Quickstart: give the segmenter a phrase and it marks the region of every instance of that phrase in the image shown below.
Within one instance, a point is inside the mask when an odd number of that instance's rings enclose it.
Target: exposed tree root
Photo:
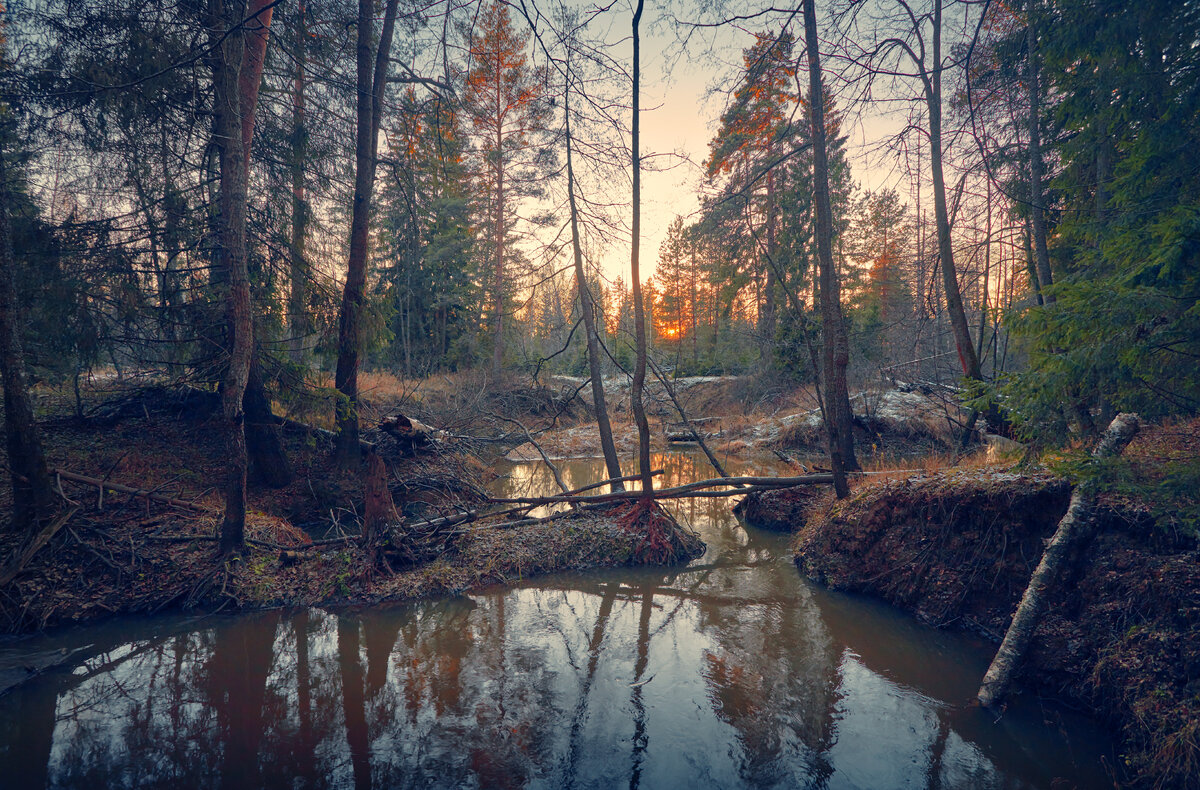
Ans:
[[[705,546],[696,533],[682,526],[652,498],[642,498],[614,513],[619,525],[625,530],[639,537],[633,549],[633,557],[637,563],[664,565],[684,562],[704,554]]]

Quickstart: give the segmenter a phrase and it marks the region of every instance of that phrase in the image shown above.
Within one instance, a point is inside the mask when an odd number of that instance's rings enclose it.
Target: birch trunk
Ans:
[[[992,707],[1001,702],[1006,694],[1014,673],[1029,647],[1046,604],[1046,599],[1072,550],[1091,536],[1096,528],[1093,516],[1095,484],[1085,480],[1073,492],[1067,512],[1061,520],[1030,580],[1002,643],[983,680],[976,697],[983,706]],[[1093,459],[1097,461],[1118,455],[1133,438],[1140,427],[1137,414],[1121,413],[1113,420],[1093,453]]]

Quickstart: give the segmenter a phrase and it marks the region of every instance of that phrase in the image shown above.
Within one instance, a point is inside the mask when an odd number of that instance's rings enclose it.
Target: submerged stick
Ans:
[[[977,699],[985,707],[993,707],[1004,698],[1016,668],[1026,653],[1044,609],[1047,595],[1072,549],[1095,531],[1093,508],[1097,488],[1093,480],[1084,480],[1075,488],[1068,509],[1060,522],[1027,586],[1013,619],[977,693]],[[1139,417],[1135,414],[1121,413],[1113,420],[1092,455],[1093,462],[1118,455],[1139,430]]]

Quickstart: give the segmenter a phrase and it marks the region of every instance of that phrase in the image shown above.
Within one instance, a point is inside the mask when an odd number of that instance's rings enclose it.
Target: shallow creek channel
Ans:
[[[228,616],[125,618],[0,645],[0,658],[70,655],[66,663],[0,696],[0,788],[190,787],[683,788],[1111,788],[1112,744],[1095,724],[1059,707],[1022,696],[1000,720],[968,704],[994,648],[968,636],[934,630],[881,603],[822,590],[806,581],[792,564],[787,537],[749,528],[729,513],[734,499],[709,498],[672,501],[667,507],[701,534],[709,551],[686,567],[618,569],[558,575],[441,600],[366,608],[260,612]],[[556,493],[552,477],[538,464],[505,464],[494,490],[504,495]],[[655,456],[662,486],[715,476],[701,455],[682,450]],[[559,463],[565,483],[572,488],[605,478],[602,460],[572,460]],[[788,473],[775,461],[730,463],[730,474]]]

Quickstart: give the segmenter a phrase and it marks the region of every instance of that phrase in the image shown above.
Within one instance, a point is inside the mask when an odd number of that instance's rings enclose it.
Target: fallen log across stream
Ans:
[[[492,504],[507,504],[538,505],[561,503],[575,504],[635,500],[647,498],[662,499],[706,496],[710,497],[735,496],[760,491],[799,486],[833,484],[832,474],[811,474],[794,477],[766,477],[752,476],[711,478],[674,487],[655,489],[649,496],[641,491],[625,491],[585,496],[554,495],[539,497],[490,498],[486,501]],[[742,486],[721,491],[703,491],[723,486]]]
[[[504,504],[512,506],[498,511],[470,510],[443,517],[412,523],[413,528],[426,529],[462,526],[482,519],[513,515],[542,505],[569,504],[591,509],[615,502],[634,501],[647,498],[641,491],[620,491],[597,495],[579,496],[579,492],[591,490],[615,481],[603,480],[564,494],[539,497],[488,498],[485,504]],[[707,479],[675,487],[655,489],[649,497],[655,499],[708,498],[738,496],[756,492],[807,485],[833,485],[833,474],[811,474],[797,477],[726,477]],[[362,536],[353,535],[336,538],[319,540],[290,549],[296,551],[318,548],[331,548],[361,541]],[[524,518],[478,528],[507,528],[545,522],[569,515],[570,510],[535,518]],[[706,490],[723,486],[731,486],[725,490]],[[632,475],[617,479],[628,480],[640,477]],[[655,470],[652,474],[659,475],[663,470]]]

